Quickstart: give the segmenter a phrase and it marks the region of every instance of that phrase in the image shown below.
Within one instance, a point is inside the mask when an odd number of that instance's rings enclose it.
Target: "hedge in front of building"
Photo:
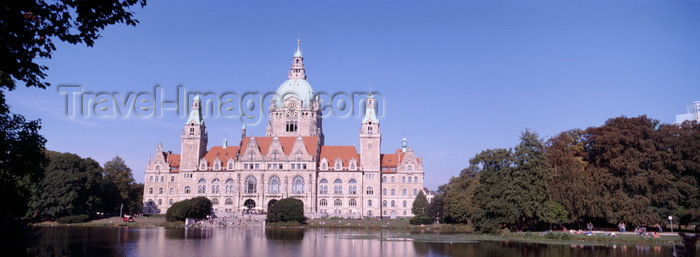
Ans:
[[[212,210],[212,203],[208,198],[204,197],[196,197],[194,198],[174,203],[166,212],[166,221],[183,221],[187,218],[203,219],[210,215]]]

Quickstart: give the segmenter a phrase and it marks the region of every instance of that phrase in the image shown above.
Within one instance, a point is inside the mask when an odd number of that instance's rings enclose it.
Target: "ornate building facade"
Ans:
[[[229,146],[225,138],[221,146],[214,146],[207,149],[208,139],[205,122],[202,117],[201,100],[198,95],[193,100],[189,116],[182,132],[180,154],[164,151],[161,144],[157,144],[155,157],[150,160],[145,172],[144,202],[157,212],[164,213],[175,202],[199,196],[204,196],[211,199],[216,216],[226,216],[249,209],[265,211],[279,199],[292,197],[303,201],[307,217],[335,216],[348,217],[412,217],[412,203],[419,191],[423,189],[424,172],[421,159],[416,156],[404,137],[401,147],[393,153],[381,154],[382,135],[374,97],[370,94],[364,102],[365,113],[360,125],[359,150],[354,146],[332,146],[324,144],[322,117],[319,102],[307,80],[301,49],[297,46],[287,80],[280,85],[270,103],[269,120],[264,137],[247,136],[243,126],[240,144]]]

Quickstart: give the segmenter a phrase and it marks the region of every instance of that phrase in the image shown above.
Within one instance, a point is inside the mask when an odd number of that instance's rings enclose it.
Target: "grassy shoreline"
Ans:
[[[658,245],[673,245],[681,243],[681,238],[676,234],[666,233],[659,238],[642,238],[638,235],[629,233],[625,234],[619,234],[615,237],[601,236],[602,232],[592,236],[584,235],[572,235],[561,232],[507,232],[499,235],[475,233],[472,226],[463,224],[438,224],[422,226],[410,225],[407,220],[361,220],[339,219],[309,219],[306,224],[264,224],[260,219],[236,218],[226,220],[234,223],[239,220],[251,222],[249,226],[265,226],[273,228],[344,229],[359,229],[384,230],[398,232],[390,237],[383,237],[376,235],[364,236],[356,239],[402,240],[411,240],[421,242],[466,243],[478,241],[513,241],[552,244],[594,244],[598,245],[619,244]],[[151,228],[155,227],[178,228],[186,227],[183,222],[167,222],[163,216],[153,216],[151,217],[136,217],[133,222],[124,222],[118,217],[93,220],[85,223],[61,224],[54,222],[36,223],[32,226],[61,226],[84,227],[120,227],[124,226],[132,228]]]

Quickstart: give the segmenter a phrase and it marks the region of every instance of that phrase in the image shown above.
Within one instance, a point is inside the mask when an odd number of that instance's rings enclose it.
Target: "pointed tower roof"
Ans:
[[[364,118],[362,119],[362,123],[366,123],[370,121],[374,122],[375,123],[379,123],[379,120],[376,114],[375,107],[375,102],[374,104],[375,99],[371,93],[366,100],[365,105],[366,105],[365,114]]]
[[[275,103],[278,108],[284,108],[284,100],[285,100],[293,96],[300,100],[302,107],[308,107],[313,99],[313,90],[309,83],[306,80],[307,77],[305,71],[305,67],[303,61],[304,59],[301,53],[300,46],[300,41],[298,40],[297,50],[293,57],[293,60],[288,75],[288,79],[279,86],[276,92],[274,99]]]
[[[201,125],[203,122],[201,110],[201,99],[199,95],[196,95],[193,101],[191,109],[188,120],[185,124],[190,124],[192,121],[196,124]]]

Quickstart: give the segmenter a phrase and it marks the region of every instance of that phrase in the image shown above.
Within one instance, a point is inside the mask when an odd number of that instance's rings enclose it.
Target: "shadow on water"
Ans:
[[[413,243],[415,251],[421,255],[430,256],[436,255],[445,256],[530,256],[534,257],[547,256],[563,256],[561,257],[578,256],[624,257],[633,256],[673,256],[672,248],[666,246],[652,245],[601,245],[579,244],[549,244],[526,242],[502,241],[481,241],[476,244],[470,243],[430,242],[414,242]]]
[[[281,243],[290,243],[297,244],[304,239],[305,230],[301,228],[266,228],[265,235],[268,240],[273,240],[277,241]]]
[[[166,239],[178,240],[193,239],[208,239],[212,238],[214,228],[210,227],[186,227],[188,228],[166,229],[165,234]]]

